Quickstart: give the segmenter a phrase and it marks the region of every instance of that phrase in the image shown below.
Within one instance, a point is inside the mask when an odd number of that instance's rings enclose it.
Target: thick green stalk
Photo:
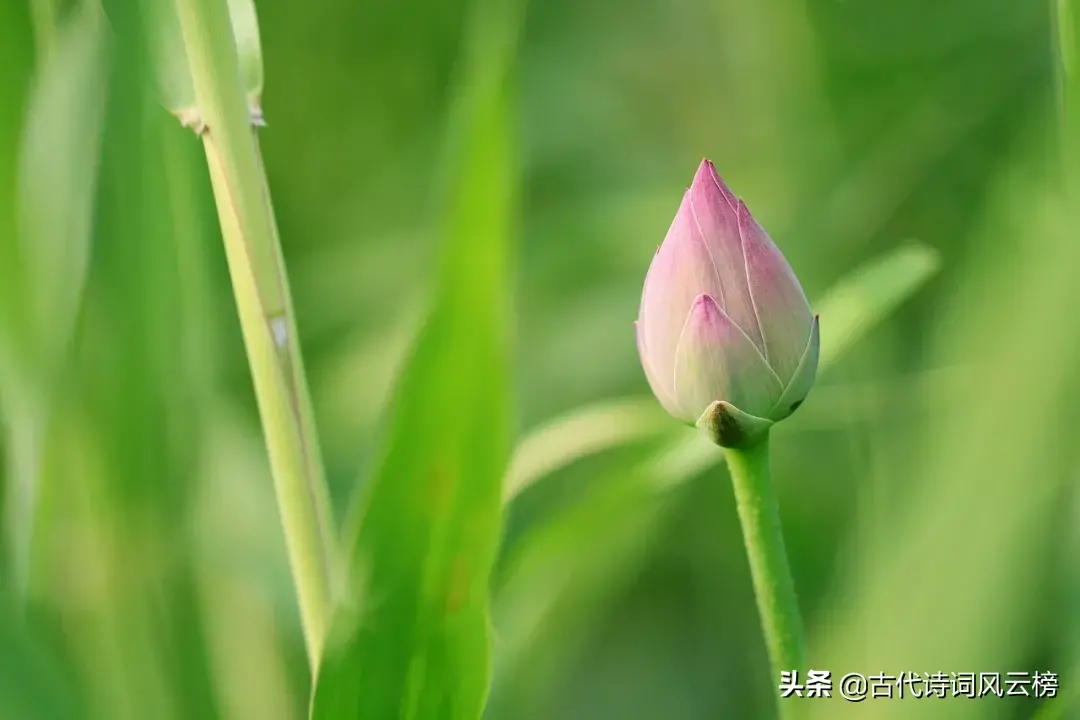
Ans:
[[[742,528],[762,627],[769,656],[773,682],[778,686],[782,671],[798,670],[801,676],[806,670],[803,628],[783,537],[778,505],[772,486],[768,432],[759,441],[747,447],[726,450],[727,462],[733,483],[738,513]],[[780,717],[791,717],[796,709],[791,703],[799,701],[789,698],[780,701]]]
[[[271,205],[241,76],[226,0],[175,0],[196,93],[196,102],[238,311],[258,403],[312,672],[316,672],[327,625],[331,596],[335,536],[309,396],[303,373],[293,310]]]

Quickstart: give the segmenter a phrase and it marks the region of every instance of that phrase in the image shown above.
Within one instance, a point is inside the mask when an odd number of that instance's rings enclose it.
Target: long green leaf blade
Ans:
[[[59,29],[53,46],[39,69],[28,100],[18,162],[17,225],[11,244],[0,252],[12,262],[10,284],[4,300],[12,305],[0,311],[6,321],[0,329],[0,394],[4,400],[2,411],[10,452],[5,518],[14,583],[24,593],[30,581],[32,545],[40,494],[41,447],[56,380],[68,358],[69,344],[79,312],[91,253],[93,222],[106,101],[108,34],[100,9],[93,3],[83,3]]]
[[[510,452],[511,432],[508,333],[510,298],[506,287],[515,185],[506,92],[521,11],[516,5],[482,5],[476,14],[452,141],[456,156],[452,166],[446,257],[435,306],[400,377],[392,406],[385,452],[368,489],[367,505],[355,537],[349,538],[351,601],[336,614],[313,699],[312,717],[321,720],[364,718],[476,719],[481,715],[489,681],[488,586],[501,532],[501,484]]]
[[[940,262],[937,252],[928,246],[915,243],[909,243],[855,270],[835,285],[814,308],[822,316],[822,339],[821,362],[823,366],[831,364],[861,336],[878,324],[937,272]]]

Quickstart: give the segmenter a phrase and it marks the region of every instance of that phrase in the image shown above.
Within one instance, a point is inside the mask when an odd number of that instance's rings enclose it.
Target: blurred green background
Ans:
[[[814,666],[842,673],[1053,671],[1061,676],[1058,699],[805,701],[813,717],[1080,718],[1080,510],[1076,489],[1080,330],[1076,317],[1080,206],[1059,197],[1060,168],[1079,158],[1059,136],[1061,84],[1051,3],[996,0],[683,0],[640,2],[550,0],[529,4],[513,79],[519,198],[514,327],[518,452],[508,478],[527,485],[507,506],[505,539],[494,580],[494,672],[489,720],[773,718],[770,679],[729,482],[719,459],[659,413],[641,372],[632,333],[643,277],[701,157],[709,157],[782,249],[820,312],[828,365],[804,407],[778,430],[774,446],[777,489]],[[274,498],[200,142],[157,103],[137,14],[126,2],[106,3],[107,22],[73,2],[2,0],[0,14],[0,383],[4,550],[0,590],[0,718],[283,719],[305,716],[310,685]],[[430,296],[446,133],[470,6],[462,0],[257,0],[266,76],[261,142],[285,251],[336,514],[341,520],[373,463],[387,396]],[[851,288],[825,309],[818,304],[839,281]],[[845,346],[832,332],[846,322],[860,334]],[[870,279],[850,279],[885,256]]]

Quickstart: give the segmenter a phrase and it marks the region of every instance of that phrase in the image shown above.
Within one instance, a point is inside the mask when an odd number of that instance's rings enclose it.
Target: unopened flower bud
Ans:
[[[646,276],[637,326],[638,347],[645,373],[655,395],[673,417],[708,430],[718,444],[729,446],[742,444],[793,412],[807,396],[815,378],[819,351],[818,321],[786,259],[744,205],[722,181],[711,162],[704,159]]]

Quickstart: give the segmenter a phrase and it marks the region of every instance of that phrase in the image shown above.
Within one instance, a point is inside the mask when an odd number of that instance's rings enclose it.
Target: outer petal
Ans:
[[[708,294],[702,294],[696,299],[685,323],[675,360],[675,399],[687,422],[695,422],[714,401],[723,400],[752,415],[765,417],[783,393],[782,385],[753,343]]]
[[[791,381],[802,358],[813,319],[812,313],[804,293],[789,264],[767,234],[753,218],[745,205],[740,201],[738,211],[739,226],[745,255],[745,271],[749,282],[750,292],[762,332],[764,354],[769,364],[786,385]]]
[[[705,240],[723,292],[714,296],[723,310],[746,334],[763,353],[764,349],[762,334],[749,287],[739,225],[738,208],[742,205],[724,184],[710,161],[703,160],[691,186],[690,197],[694,220]]]
[[[819,316],[813,316],[811,334],[802,354],[799,364],[781,397],[767,417],[775,422],[784,419],[795,411],[808,395],[815,380],[818,363],[820,343],[819,330]]]
[[[720,293],[719,279],[704,242],[693,221],[688,192],[684,198],[664,241],[654,257],[645,280],[639,319],[642,342],[648,349],[653,371],[657,377],[673,378],[674,356],[684,321],[696,296],[702,293]]]
[[[678,418],[682,414],[673,398],[673,378],[670,374],[662,378],[658,377],[652,368],[652,363],[648,355],[644,341],[640,322],[635,324],[638,350],[645,375],[654,394],[666,411],[671,415]]]

